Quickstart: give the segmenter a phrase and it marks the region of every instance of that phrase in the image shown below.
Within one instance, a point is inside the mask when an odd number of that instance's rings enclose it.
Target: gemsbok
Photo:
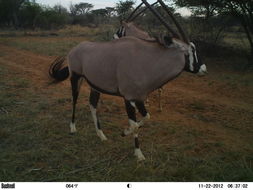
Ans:
[[[63,81],[70,76],[72,91],[73,102],[72,119],[70,125],[71,132],[76,132],[75,121],[75,111],[77,100],[79,93],[82,79],[85,79],[91,88],[89,100],[90,108],[94,122],[97,135],[103,140],[107,139],[102,130],[97,115],[97,106],[101,92],[102,93],[123,97],[129,121],[129,127],[123,131],[122,136],[133,135],[135,144],[135,149],[134,153],[139,161],[146,159],[141,151],[138,136],[138,130],[150,116],[145,107],[144,102],[149,94],[180,75],[184,71],[204,75],[207,71],[206,66],[198,59],[195,45],[191,43],[181,28],[178,29],[181,36],[172,28],[150,4],[143,0],[143,2],[165,26],[174,36],[178,37],[168,41],[167,38],[162,42],[149,41],[136,38],[137,37],[123,37],[119,39],[108,42],[82,42],[71,50],[67,56],[68,66],[62,67],[63,61],[60,59],[55,61],[51,66],[49,70],[50,76],[57,82]],[[136,118],[136,108],[144,118],[138,122]]]

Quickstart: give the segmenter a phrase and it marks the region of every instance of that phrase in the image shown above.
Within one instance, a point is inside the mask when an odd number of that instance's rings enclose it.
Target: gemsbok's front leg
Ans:
[[[140,127],[143,126],[145,121],[149,119],[150,119],[150,115],[147,111],[145,107],[145,106],[144,102],[140,101],[136,101],[135,104],[139,112],[142,116],[143,117],[138,123]]]
[[[136,106],[134,102],[131,102],[127,100],[125,100],[125,104],[127,113],[129,120],[129,125],[130,125],[128,129],[125,129],[122,135],[123,136],[130,135],[128,134],[133,134],[134,140],[135,149],[134,151],[134,155],[137,157],[138,161],[142,161],[146,159],[145,158],[140,148],[138,136],[138,130],[140,126],[136,120],[136,116],[135,107]]]
[[[90,108],[91,112],[95,127],[97,135],[99,136],[102,141],[108,140],[107,139],[102,130],[101,129],[101,128],[98,117],[97,116],[97,105],[100,97],[100,93],[92,89],[91,88],[89,100]]]

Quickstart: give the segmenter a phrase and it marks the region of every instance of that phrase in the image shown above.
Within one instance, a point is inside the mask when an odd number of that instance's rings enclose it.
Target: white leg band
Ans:
[[[138,123],[130,119],[129,120],[129,126],[130,124],[129,128],[125,129],[124,132],[124,133],[126,136],[130,134],[135,133],[138,129],[140,127]]]
[[[143,126],[145,121],[149,119],[150,119],[150,114],[148,112],[145,117],[144,116],[142,120],[138,122],[139,126]]]
[[[136,148],[134,152],[134,155],[137,157],[138,161],[142,161],[146,159],[145,158],[140,148]]]
[[[97,135],[99,136],[99,138],[103,141],[107,140],[107,139],[102,130],[98,128],[98,121],[96,113],[96,110],[91,104],[90,107],[91,112],[95,127]]]
[[[106,141],[107,139],[107,138],[104,134],[102,130],[96,130],[97,134],[100,138],[102,141]]]
[[[71,133],[75,133],[77,131],[75,125],[76,124],[71,122],[70,125],[70,131]]]

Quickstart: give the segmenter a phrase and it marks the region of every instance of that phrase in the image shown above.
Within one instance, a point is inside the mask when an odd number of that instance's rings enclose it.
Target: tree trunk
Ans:
[[[242,24],[246,33],[250,46],[251,50],[251,54],[253,55],[253,34],[252,34],[250,29],[249,26],[246,25],[244,21]]]
[[[250,50],[249,63],[247,67],[250,66],[248,67],[252,67],[253,65],[253,34],[249,31],[251,30],[247,27],[248,26],[243,23],[243,26],[245,30],[247,36],[250,46]]]
[[[13,24],[16,30],[17,29],[19,28],[19,22],[16,12],[13,12],[13,16],[12,14],[13,18]]]

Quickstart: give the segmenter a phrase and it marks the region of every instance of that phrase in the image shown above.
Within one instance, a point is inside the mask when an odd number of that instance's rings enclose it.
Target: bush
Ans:
[[[51,8],[46,8],[48,9],[44,9],[37,18],[36,21],[36,26],[42,29],[49,29],[58,28],[63,26],[68,23],[69,19],[68,15],[64,13],[60,13],[55,10]]]
[[[19,13],[19,20],[21,24],[22,27],[27,28],[35,28],[36,22],[36,20],[43,10],[41,6],[38,4],[37,3],[25,2],[21,7]]]

